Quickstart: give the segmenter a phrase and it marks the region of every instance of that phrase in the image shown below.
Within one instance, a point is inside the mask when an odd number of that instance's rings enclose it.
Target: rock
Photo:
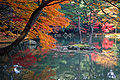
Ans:
[[[68,61],[64,60],[59,61],[64,64],[67,64],[67,62]]]
[[[95,48],[96,47],[85,44],[73,44],[75,45],[70,45],[68,46],[68,50],[94,50]]]
[[[36,45],[29,45],[29,47],[28,45],[29,49],[34,49],[38,46]]]
[[[31,41],[28,41],[29,47],[31,49],[33,49],[37,47],[37,42],[33,40],[29,40]]]
[[[31,45],[36,45],[38,43],[36,41],[32,40],[31,39],[28,43]]]
[[[68,50],[78,50],[78,47],[74,46],[68,46]]]

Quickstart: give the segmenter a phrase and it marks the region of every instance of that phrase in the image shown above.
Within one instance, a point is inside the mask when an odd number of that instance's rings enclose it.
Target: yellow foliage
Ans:
[[[114,52],[109,50],[103,50],[101,54],[102,55],[98,55],[96,60],[98,65],[99,64],[100,64],[106,67],[114,68],[114,66],[117,66],[117,62],[118,60],[117,56],[115,56]]]
[[[117,21],[120,21],[117,14],[119,13],[119,9],[117,7],[111,6],[112,7],[106,8],[103,6],[103,8],[102,7],[103,11],[102,11],[100,6],[98,6],[100,10],[100,11],[98,12],[98,15],[102,15],[105,14],[105,13],[109,15],[109,17],[113,17],[111,19],[109,19],[109,22],[111,20],[114,21],[117,20]],[[103,11],[105,11],[103,12]],[[104,12],[106,12],[104,13]],[[104,22],[105,22],[105,21]]]

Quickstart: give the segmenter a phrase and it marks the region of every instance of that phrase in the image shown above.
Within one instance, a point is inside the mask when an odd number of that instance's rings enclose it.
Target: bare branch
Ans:
[[[40,1],[38,0],[38,7],[40,5]]]
[[[96,12],[91,8],[88,6],[88,5],[85,1],[85,0],[82,1],[86,4],[85,5],[87,5],[87,7],[89,7],[89,9],[95,13],[96,14],[98,13]],[[98,21],[102,21],[101,20],[95,15],[97,17]]]
[[[120,22],[120,20],[118,20],[115,18],[106,13],[102,8],[100,8],[103,13],[109,17],[113,19],[118,22]]]
[[[49,6],[60,3],[65,1],[67,0],[62,0],[59,2],[57,2],[46,6]]]
[[[46,0],[42,0],[42,3],[46,2],[44,1]]]
[[[120,9],[120,8],[111,2],[107,0],[102,0],[109,3],[115,7],[119,9]]]
[[[104,14],[105,14],[111,18],[118,22],[120,22],[120,20],[118,20],[115,18],[106,13],[102,8],[100,8]],[[88,6],[86,2],[83,0],[86,5]],[[91,7],[90,9],[92,10]],[[98,7],[99,7],[99,6],[98,5]]]

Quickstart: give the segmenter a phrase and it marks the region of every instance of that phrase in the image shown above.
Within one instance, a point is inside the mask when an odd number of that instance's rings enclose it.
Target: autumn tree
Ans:
[[[81,36],[81,30],[83,33],[87,33],[89,31],[93,33],[93,31],[96,32],[112,32],[114,29],[119,27],[119,14],[118,9],[119,11],[118,2],[119,1],[110,1],[112,2],[105,0],[84,0],[78,1],[80,0],[75,0],[70,3],[63,5],[61,10],[60,11],[66,14],[65,16],[71,20],[71,22],[68,28],[70,29],[75,27],[75,28],[79,27],[79,32]],[[108,23],[107,27],[105,27],[106,23]],[[117,31],[118,30],[114,31],[117,32]],[[81,41],[81,38],[80,39]]]
[[[120,8],[119,7],[119,1],[117,0],[82,0],[84,1],[86,5],[90,5],[89,9],[94,10],[98,9],[98,12],[93,11],[94,13],[98,13],[95,15],[98,15],[100,17],[97,21],[97,22],[101,22],[101,26],[105,26],[104,25],[107,21],[109,24],[113,24],[114,28],[116,28],[116,30],[119,26],[120,21],[119,18],[120,20],[119,12]],[[117,32],[117,30],[114,31]]]
[[[52,25],[54,27],[58,26],[67,27],[69,24],[70,20],[69,20],[63,16],[65,15],[61,13],[57,10],[62,8],[60,6],[58,3],[62,3],[61,4],[69,2],[71,0],[28,0],[15,0],[17,1],[11,0],[0,0],[0,4],[1,10],[0,17],[0,32],[1,30],[2,34],[7,35],[9,34],[11,36],[16,37],[16,40],[14,41],[9,45],[5,47],[1,48],[0,49],[0,53],[1,55],[6,54],[9,52],[22,41],[25,37],[28,39],[32,39],[38,37],[40,38],[40,42],[42,47],[45,48],[51,48],[55,47],[54,43],[56,40],[49,35],[47,34],[51,32],[52,32],[52,28],[48,26]],[[118,22],[119,22],[119,15],[117,14],[116,13],[117,17],[110,17],[112,16],[108,14],[102,9],[107,8],[103,5],[106,4],[106,3],[111,5],[119,9],[118,5],[118,1],[102,0],[83,0],[84,4],[87,5],[87,9],[88,8],[92,11],[94,11],[95,8],[100,9],[105,15],[106,13],[107,18],[109,18],[113,19]],[[79,2],[77,3],[78,5],[80,1],[79,0],[75,0],[75,2]],[[102,7],[99,7],[100,6]]]
[[[7,54],[16,46],[26,37],[26,38],[31,39],[38,37],[40,38],[40,42],[42,47],[45,48],[52,48],[56,46],[53,44],[56,40],[49,35],[47,34],[51,32],[52,32],[52,28],[48,26],[53,25],[54,27],[60,25],[58,26],[67,27],[69,25],[69,21],[71,21],[63,16],[65,15],[57,10],[61,8],[59,4],[60,3],[62,4],[67,2],[70,0],[28,0],[15,0],[17,1],[11,0],[0,0],[0,4],[2,8],[1,11],[0,18],[1,16],[0,23],[0,28],[3,34],[8,34],[13,37],[17,37],[15,41],[14,41],[9,45],[5,47],[1,48],[0,49],[0,55]],[[17,35],[12,32],[14,31],[18,31]],[[10,30],[5,30],[8,29]],[[5,13],[5,17],[4,15]]]

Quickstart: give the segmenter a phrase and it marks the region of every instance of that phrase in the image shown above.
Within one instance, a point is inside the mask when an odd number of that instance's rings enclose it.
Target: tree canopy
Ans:
[[[117,23],[120,22],[119,17],[119,1],[115,0],[115,1],[112,0],[0,0],[0,30],[3,35],[8,35],[15,38],[16,36],[16,40],[14,41],[9,45],[0,49],[0,54],[8,53],[10,51],[22,41],[26,37],[27,39],[31,39],[39,37],[40,39],[41,46],[44,48],[51,48],[55,47],[55,44],[56,40],[48,34],[52,32],[54,27],[59,26],[63,27],[67,27],[70,23],[70,21],[68,18],[64,17],[66,15],[58,11],[58,9],[62,9],[61,8],[60,4],[63,4],[75,1],[75,4],[80,5],[82,1],[84,2],[84,5],[86,5],[88,9],[94,12],[95,8],[96,9],[103,12],[100,12],[100,14],[104,13],[106,16],[106,17],[104,16],[101,18],[105,17],[105,21],[107,17],[108,18],[112,18],[110,19],[113,20]],[[104,9],[109,8],[109,6],[112,7],[116,7],[114,8],[110,8],[110,10],[115,10],[116,13],[112,13],[116,15],[114,16],[105,11]],[[49,26],[54,26],[52,27]]]

